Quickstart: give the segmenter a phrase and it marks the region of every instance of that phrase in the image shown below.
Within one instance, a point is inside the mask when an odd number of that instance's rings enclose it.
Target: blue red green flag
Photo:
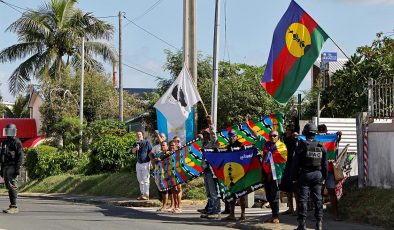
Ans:
[[[286,103],[291,97],[297,89],[313,64],[317,58],[324,43],[329,37],[308,13],[307,13],[293,0],[285,13],[282,17],[274,31],[271,48],[265,71],[262,77],[261,83],[264,89],[279,103]]]
[[[204,156],[210,166],[211,171],[215,175],[219,189],[219,192],[223,200],[229,201],[241,197],[262,187],[261,158],[256,148],[252,148],[248,149],[244,149],[231,151],[214,149],[206,150],[204,152]]]

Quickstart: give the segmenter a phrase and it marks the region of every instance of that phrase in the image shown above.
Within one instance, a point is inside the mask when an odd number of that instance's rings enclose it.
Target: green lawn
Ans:
[[[345,219],[349,219],[358,222],[365,223],[387,227],[394,228],[394,189],[368,188],[358,188],[354,181],[346,186],[344,192],[344,196],[340,199],[339,204],[339,212]]]
[[[20,192],[43,193],[65,193],[85,195],[103,196],[124,197],[135,198],[140,195],[138,183],[136,179],[136,176],[130,173],[118,173],[114,174],[102,174],[89,176],[79,175],[61,175],[49,177],[42,180],[36,180],[28,182],[20,187]],[[205,199],[205,191],[202,178],[198,178],[183,186],[184,190],[183,197],[186,199]],[[152,178],[151,179],[150,194],[151,198],[157,198],[157,188]]]

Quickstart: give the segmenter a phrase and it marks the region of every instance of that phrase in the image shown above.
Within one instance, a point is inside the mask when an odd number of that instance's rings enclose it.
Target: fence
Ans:
[[[372,119],[385,119],[394,117],[394,110],[393,112],[394,104],[394,77],[390,78],[392,79],[387,78],[381,79],[370,79],[368,82],[368,117]]]

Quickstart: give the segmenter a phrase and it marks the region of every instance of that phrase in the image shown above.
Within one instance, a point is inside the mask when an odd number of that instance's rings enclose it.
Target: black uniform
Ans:
[[[311,195],[315,208],[315,217],[319,224],[322,222],[323,214],[323,209],[321,191],[323,180],[327,179],[327,152],[322,144],[314,140],[314,135],[305,141],[300,141],[295,151],[294,166],[292,171],[293,179],[294,181],[298,181],[299,187],[299,196],[298,219],[299,223],[304,226],[307,214],[307,203],[309,194]]]
[[[23,158],[23,149],[21,141],[15,137],[8,137],[1,143],[1,174],[4,179],[6,187],[8,191],[10,202],[10,207],[17,207],[16,203],[17,195],[17,183],[16,178],[20,173],[20,168],[22,164]]]

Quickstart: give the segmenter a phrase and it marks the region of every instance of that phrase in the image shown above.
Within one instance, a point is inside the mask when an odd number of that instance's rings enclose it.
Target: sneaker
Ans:
[[[143,195],[142,195],[140,200],[149,200],[149,196]]]
[[[12,214],[14,214],[19,213],[19,209],[16,207],[10,207],[7,209],[2,211],[5,213]]]
[[[142,200],[143,195],[140,195],[140,196],[135,199],[137,200]]]

